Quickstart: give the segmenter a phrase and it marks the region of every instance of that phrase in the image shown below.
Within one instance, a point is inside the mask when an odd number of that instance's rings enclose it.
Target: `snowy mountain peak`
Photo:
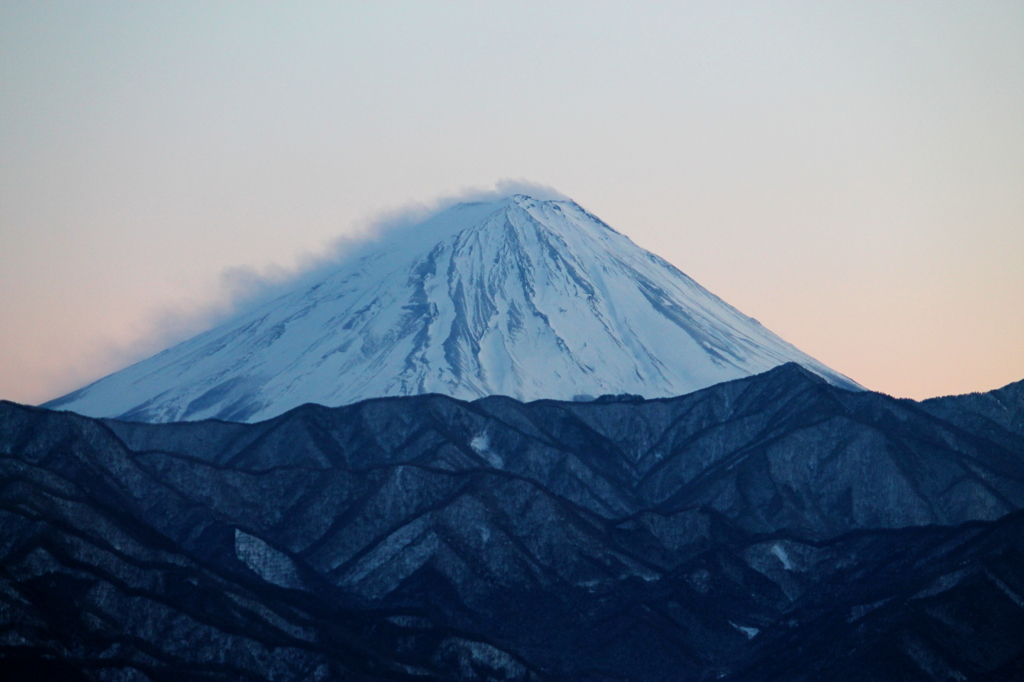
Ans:
[[[338,406],[366,398],[434,392],[469,399],[500,393],[524,400],[543,398],[571,399],[618,392],[657,397],[684,393],[794,361],[841,387],[859,388],[722,301],[662,259],[642,249],[571,200],[539,200],[518,193],[500,201],[457,204],[414,227],[394,232],[349,258],[324,280],[278,298],[227,324],[200,335],[47,405],[91,415],[150,421],[216,418],[244,421],[265,419],[307,402]]]

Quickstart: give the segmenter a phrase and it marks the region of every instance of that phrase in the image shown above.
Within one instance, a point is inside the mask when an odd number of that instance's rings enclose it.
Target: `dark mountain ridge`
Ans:
[[[128,424],[0,402],[0,642],[4,661],[52,656],[96,679],[571,679],[582,680],[743,679],[1012,679],[1024,667],[1024,382],[979,395],[915,402],[837,388],[795,364],[674,398],[522,403],[501,396],[466,402],[438,395],[375,399],[335,409],[308,404],[263,423]]]

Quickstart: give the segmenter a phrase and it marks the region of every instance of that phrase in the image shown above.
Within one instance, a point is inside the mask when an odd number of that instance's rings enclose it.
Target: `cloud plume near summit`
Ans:
[[[400,240],[418,224],[458,203],[489,202],[517,194],[526,194],[541,199],[568,199],[563,193],[550,186],[521,179],[499,179],[492,188],[469,187],[424,201],[410,201],[393,208],[380,210],[347,225],[338,225],[339,234],[319,247],[292,255],[282,253],[281,262],[261,267],[242,264],[226,267],[217,275],[206,280],[199,290],[152,307],[130,323],[128,331],[95,339],[78,350],[82,356],[74,366],[47,378],[45,390],[37,395],[40,400],[51,399],[113,371],[118,370],[195,335],[236,318],[290,291],[310,285],[361,254]]]

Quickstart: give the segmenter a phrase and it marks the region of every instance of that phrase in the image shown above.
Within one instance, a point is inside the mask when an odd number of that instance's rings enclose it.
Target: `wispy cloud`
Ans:
[[[569,200],[567,196],[552,187],[522,179],[501,179],[491,188],[465,188],[426,202],[412,202],[376,214],[353,226],[351,231],[333,240],[321,252],[301,254],[293,267],[273,266],[269,268],[233,267],[221,272],[219,290],[213,297],[216,303],[189,323],[184,317],[175,323],[182,329],[188,328],[192,333],[223,322],[287,293],[317,283],[352,258],[363,255],[392,236],[427,220],[459,203],[498,201],[516,194],[524,194],[540,200]],[[175,333],[173,338],[178,342],[184,338],[181,333]]]
[[[86,354],[90,372],[64,372],[53,383],[51,395],[80,387],[83,383],[99,378],[93,373],[98,369],[105,374],[126,367],[207,330],[249,313],[267,302],[320,281],[351,259],[377,247],[391,237],[400,238],[401,230],[410,228],[459,203],[496,201],[517,194],[525,194],[541,200],[567,200],[566,196],[552,187],[520,179],[501,179],[491,188],[465,188],[426,202],[413,202],[375,214],[351,226],[345,234],[337,237],[318,252],[299,254],[290,267],[278,264],[262,268],[239,266],[227,268],[211,281],[208,290],[191,299],[155,308],[137,322],[135,340],[127,343],[105,344]]]

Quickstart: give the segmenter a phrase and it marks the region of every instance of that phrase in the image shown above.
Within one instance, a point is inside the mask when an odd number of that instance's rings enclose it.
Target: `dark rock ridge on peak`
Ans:
[[[439,395],[375,399],[336,409],[307,404],[266,422],[127,423],[4,403],[0,405],[0,668],[59,665],[99,680],[821,680],[1006,680],[1024,673],[1024,391],[1020,383],[986,394],[916,402],[838,388],[793,363],[761,374],[670,399],[607,396],[593,402],[520,401],[498,396],[466,402]]]
[[[842,387],[859,388],[856,383],[814,360],[700,286],[666,261],[642,249],[572,201],[540,201],[518,194],[500,201],[457,205],[424,222],[364,246],[321,280],[249,311],[231,321],[44,406],[100,417],[153,422],[216,419],[259,422],[305,403],[339,406],[374,397],[438,393],[464,399],[503,394],[522,400],[630,393],[653,397],[677,395],[760,372],[792,360]]]

